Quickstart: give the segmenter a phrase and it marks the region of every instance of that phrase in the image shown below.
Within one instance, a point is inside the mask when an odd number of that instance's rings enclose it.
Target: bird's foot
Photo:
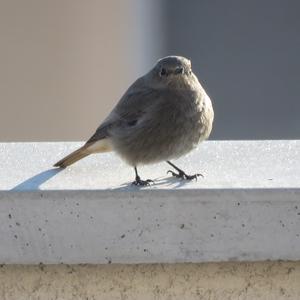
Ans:
[[[192,175],[188,175],[184,172],[180,170],[181,171],[177,171],[179,172],[177,173],[173,171],[169,170],[166,174],[171,173],[171,175],[177,178],[180,178],[186,180],[191,180],[196,179],[197,181],[197,177],[204,177],[203,175],[199,173]]]
[[[138,176],[136,177],[134,182],[132,182],[132,185],[141,186],[149,186],[151,182],[152,184],[154,181],[150,179],[144,180],[143,180]]]

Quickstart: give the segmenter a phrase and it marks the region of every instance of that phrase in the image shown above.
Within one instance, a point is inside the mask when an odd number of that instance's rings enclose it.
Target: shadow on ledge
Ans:
[[[147,190],[148,188],[153,189],[158,189],[162,186],[167,186],[170,188],[176,189],[188,184],[190,184],[194,181],[182,180],[177,178],[171,177],[160,177],[154,179],[154,183],[147,186],[136,186],[129,182],[125,183],[120,186],[116,187],[107,187],[107,189],[114,190],[139,190],[143,189]],[[40,190],[40,186],[55,176],[59,173],[65,169],[59,168],[52,168],[54,169],[49,169],[33,176],[13,187],[10,191],[29,191]]]
[[[153,179],[153,182],[146,186],[136,186],[129,182],[122,184],[121,186],[110,188],[112,190],[122,191],[141,190],[154,189],[158,189],[162,186],[167,186],[168,188],[177,189],[189,184],[190,184],[196,181],[192,181],[186,180],[172,177],[161,177]]]
[[[39,190],[41,185],[56,175],[64,169],[56,168],[54,169],[50,169],[42,172],[28,179],[11,189],[11,191],[24,191],[35,190]]]

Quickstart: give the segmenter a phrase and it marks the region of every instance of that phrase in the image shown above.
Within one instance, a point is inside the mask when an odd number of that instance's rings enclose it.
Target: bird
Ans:
[[[112,110],[85,144],[81,147],[57,162],[54,166],[64,168],[91,154],[114,151],[118,155],[130,166],[134,168],[135,178],[132,184],[139,186],[148,185],[154,181],[152,179],[142,180],[138,173],[137,168],[142,165],[156,163],[164,161],[174,169],[168,171],[172,176],[186,180],[196,179],[203,174],[189,175],[170,161],[188,153],[197,147],[199,143],[208,138],[213,127],[214,113],[212,102],[192,70],[191,61],[185,57],[172,55],[159,59],[152,69],[143,76],[137,79],[127,90]]]

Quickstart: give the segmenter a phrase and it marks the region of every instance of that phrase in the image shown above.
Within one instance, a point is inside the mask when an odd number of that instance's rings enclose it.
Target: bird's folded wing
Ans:
[[[101,139],[110,137],[110,130],[116,128],[120,128],[133,125],[146,115],[151,109],[161,98],[161,94],[159,91],[143,86],[134,86],[136,83],[128,89],[128,90],[120,100],[110,114],[98,128],[95,133],[87,142],[87,144],[93,143]]]

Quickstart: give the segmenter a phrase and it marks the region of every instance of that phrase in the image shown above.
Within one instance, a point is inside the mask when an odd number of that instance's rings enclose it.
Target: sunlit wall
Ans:
[[[299,16],[300,2],[296,0],[284,1],[280,0],[250,1],[229,0],[223,1],[185,1],[175,0],[157,1],[145,0],[107,1],[93,0],[89,1],[73,0],[0,0],[0,141],[43,140],[85,140],[90,136],[132,82],[139,76],[148,71],[158,58],[172,54],[184,55],[192,60],[193,68],[213,100],[215,111],[215,122],[211,139],[273,139],[300,138],[300,58],[300,20]]]
[[[0,0],[0,141],[84,140],[89,137],[127,88],[129,84],[148,69],[158,57],[162,44],[154,41],[160,29],[160,19],[159,10],[154,2],[144,0],[112,1],[49,0]]]

